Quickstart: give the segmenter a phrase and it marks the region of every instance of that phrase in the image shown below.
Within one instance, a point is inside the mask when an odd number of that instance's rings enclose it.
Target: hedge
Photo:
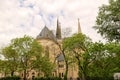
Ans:
[[[0,78],[0,80],[20,80],[20,77],[18,76],[14,76],[12,77],[4,77]]]
[[[62,78],[56,77],[50,77],[46,78],[42,77],[38,77],[38,78],[33,79],[36,80],[62,80]]]
[[[87,80],[114,80],[114,78],[112,77],[87,77]]]

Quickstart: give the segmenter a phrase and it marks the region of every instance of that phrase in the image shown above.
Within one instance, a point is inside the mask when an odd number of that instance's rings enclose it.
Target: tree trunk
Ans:
[[[68,75],[68,68],[66,68],[66,70],[64,75],[64,80],[67,80],[67,75]],[[67,66],[66,66],[67,67]]]
[[[83,72],[82,76],[82,80],[86,80],[86,76]]]
[[[24,69],[24,76],[23,80],[27,80],[26,77],[26,69]]]
[[[68,70],[68,62],[65,55],[64,50],[65,49],[62,49],[60,44],[58,43],[57,43],[64,57],[65,61],[65,68],[66,68],[64,76],[64,80],[67,80]]]
[[[7,74],[5,70],[4,75],[5,78]]]
[[[64,80],[67,80],[68,70],[68,62],[65,55],[64,51],[62,51],[65,61],[65,68],[66,68],[64,76]]]
[[[38,73],[38,77],[42,77],[41,76],[40,73],[41,75],[41,70],[39,68]]]
[[[81,77],[81,70],[80,61],[78,61],[78,75],[80,79]]]
[[[25,63],[24,70],[24,80],[27,80],[26,74],[27,76],[27,71],[26,67],[28,66],[27,62],[28,62],[27,56],[25,56],[24,61],[25,59],[24,65]]]
[[[11,76],[14,76],[14,71],[11,71]]]
[[[83,68],[80,63],[80,60],[77,56],[76,58],[78,61],[78,74],[79,78],[82,78],[82,80],[86,80],[86,73],[85,73]]]
[[[85,73],[83,68],[80,64],[80,61],[78,61],[78,74],[79,78],[83,79],[81,80],[86,80],[87,76],[86,78],[86,73]]]

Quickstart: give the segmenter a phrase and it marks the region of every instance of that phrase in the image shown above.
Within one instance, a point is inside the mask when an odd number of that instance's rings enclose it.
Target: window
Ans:
[[[35,76],[35,74],[36,73],[32,72],[32,76]]]
[[[59,77],[61,77],[61,73],[59,73]]]
[[[23,73],[21,75],[23,78]]]
[[[53,72],[53,76],[54,78],[54,74]]]
[[[64,68],[64,65],[60,65],[59,63],[59,68]]]
[[[64,77],[64,74],[62,72],[62,77]]]
[[[40,76],[40,73],[38,73],[38,76]]]

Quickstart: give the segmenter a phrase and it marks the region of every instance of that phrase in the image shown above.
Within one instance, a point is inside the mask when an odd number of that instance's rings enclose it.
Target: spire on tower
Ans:
[[[80,24],[79,17],[78,20],[78,33],[82,33]]]
[[[61,39],[61,26],[58,19],[57,20],[57,26],[56,33],[56,37],[57,39]]]

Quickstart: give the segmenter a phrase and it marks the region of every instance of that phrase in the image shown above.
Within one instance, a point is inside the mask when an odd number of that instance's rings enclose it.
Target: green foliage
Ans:
[[[4,75],[6,76],[8,76],[6,75],[10,73],[9,64],[8,66],[8,61],[2,60],[0,60],[0,73],[6,74]]]
[[[19,63],[18,60],[18,55],[13,48],[11,44],[8,46],[3,48],[1,52],[1,56],[2,54],[4,56],[6,60],[4,62],[6,63],[0,66],[4,68],[4,70],[6,70],[10,72],[11,76],[13,76],[15,71],[17,70],[18,64]],[[3,71],[5,72],[7,71]]]
[[[5,58],[5,60],[1,60],[0,63],[0,71],[5,73],[5,74],[9,73],[14,74],[15,71],[24,71],[24,80],[26,77],[27,72],[26,74],[27,69],[34,69],[38,71],[38,72],[41,71],[45,74],[46,77],[49,77],[50,76],[54,66],[50,61],[49,58],[42,55],[43,51],[43,49],[41,45],[37,41],[30,37],[25,35],[24,37],[20,38],[16,38],[11,40],[11,42],[8,46],[3,48],[1,52],[1,53]],[[11,76],[13,76],[12,74]]]
[[[36,78],[33,80],[63,80],[61,78],[57,77],[49,77],[45,78],[41,77],[40,78]]]
[[[21,80],[19,76],[15,76],[11,77],[6,77],[0,78],[0,80]]]
[[[37,70],[39,72],[40,71],[44,73],[45,77],[50,77],[54,67],[54,64],[50,62],[49,58],[45,57],[39,57],[41,58],[37,58],[37,60],[34,60],[32,64],[34,64],[33,67],[33,69]]]
[[[89,77],[90,75],[90,79],[93,80],[112,80],[111,78],[115,72],[119,72],[120,70],[120,65],[119,67],[120,61],[120,51],[119,47],[120,49],[120,43],[118,42],[114,42],[116,43],[111,42],[104,44],[100,42],[92,43],[90,39],[84,35],[82,34],[77,34],[65,39],[64,42],[63,47],[67,49],[74,57],[74,59],[76,59],[78,66],[79,71],[78,74],[79,72],[79,77],[80,77],[84,80],[86,80],[88,75]],[[83,77],[84,75],[84,79]]]
[[[66,49],[66,48],[70,50],[77,48],[79,48],[83,50],[84,50],[86,46],[84,44],[87,37],[84,35],[80,33],[81,34],[76,34],[71,37],[65,39],[63,43],[63,48]]]
[[[120,49],[117,49],[120,47],[120,46],[117,45],[120,45],[119,43],[115,44],[117,43],[108,43],[104,44],[100,42],[96,43],[94,43],[93,46],[92,45],[90,51],[93,56],[91,57],[93,60],[93,61],[90,67],[89,68],[89,76],[92,77],[96,77],[94,76],[99,77],[105,78],[106,77],[106,80],[107,80],[107,78],[112,77],[115,72],[119,72],[119,64],[118,64],[120,61],[120,59],[118,55],[117,55],[119,50],[120,50]]]
[[[37,44],[39,43],[34,42],[33,45],[32,51],[34,52],[34,57],[35,59],[31,61],[32,63],[32,68],[38,71],[38,72],[41,71],[43,72],[46,77],[52,76],[51,75],[52,71],[54,67],[53,63],[51,63],[48,57],[49,56],[44,56],[41,54],[43,50],[41,45]]]
[[[66,70],[69,64],[70,68],[71,67],[77,64],[78,65],[78,69],[79,77],[83,78],[81,79],[84,80],[112,80],[113,73],[118,72],[120,71],[120,43],[118,42],[111,42],[104,44],[100,42],[92,43],[93,42],[89,38],[84,35],[80,33],[72,36],[73,37],[66,38],[63,40],[63,44],[61,50],[64,54],[67,65]],[[32,38],[28,36],[24,36],[23,38],[16,38],[11,41],[10,45],[7,45],[9,46],[3,48],[0,54],[2,54],[5,58],[5,60],[0,60],[0,72],[6,74],[6,75],[19,70],[20,68],[23,72],[24,69],[25,73],[27,69],[33,69],[37,71],[37,72],[41,72],[44,73],[45,77],[46,78],[35,78],[35,80],[61,80],[61,78],[57,78],[51,77],[51,74],[54,69],[54,64],[50,62],[48,56],[45,56],[41,54],[44,53],[43,50],[42,46],[35,40]],[[8,77],[6,78],[1,78],[0,80],[19,80],[19,78]],[[63,79],[67,79],[67,70],[65,74],[66,78]],[[73,63],[75,64],[70,64]],[[88,76],[90,77],[87,77]]]
[[[31,49],[31,53],[34,53],[34,56],[37,57],[41,57],[43,55],[41,54],[43,51],[43,49],[41,45],[40,46],[40,42],[39,44],[35,39],[32,43]]]
[[[54,67],[54,64],[51,63],[49,59],[50,58],[44,57],[43,56],[41,67],[42,67],[41,71],[45,74],[46,77],[50,77]]]
[[[10,45],[8,46],[3,48],[2,51],[2,56],[3,54],[5,58],[9,60],[14,60],[15,58],[15,61],[18,57],[18,55],[12,47],[12,45]]]
[[[87,80],[114,80],[114,78],[112,77],[106,77],[108,78],[104,77],[87,77]]]
[[[105,38],[111,41],[116,40],[114,41],[119,41],[120,39],[120,0],[109,0],[109,5],[104,5],[99,8],[99,11],[96,22],[96,26],[94,27],[98,32],[99,33]]]
[[[78,71],[79,69],[78,74],[80,78],[81,76],[83,80],[85,80],[85,79],[87,75],[87,71],[90,61],[90,56],[91,56],[89,52],[90,45],[93,43],[91,42],[90,38],[87,37],[81,33],[77,34],[76,34],[71,37],[67,38],[63,41],[63,48],[69,50],[67,51],[71,51],[70,52],[76,61],[76,62],[78,66]]]

